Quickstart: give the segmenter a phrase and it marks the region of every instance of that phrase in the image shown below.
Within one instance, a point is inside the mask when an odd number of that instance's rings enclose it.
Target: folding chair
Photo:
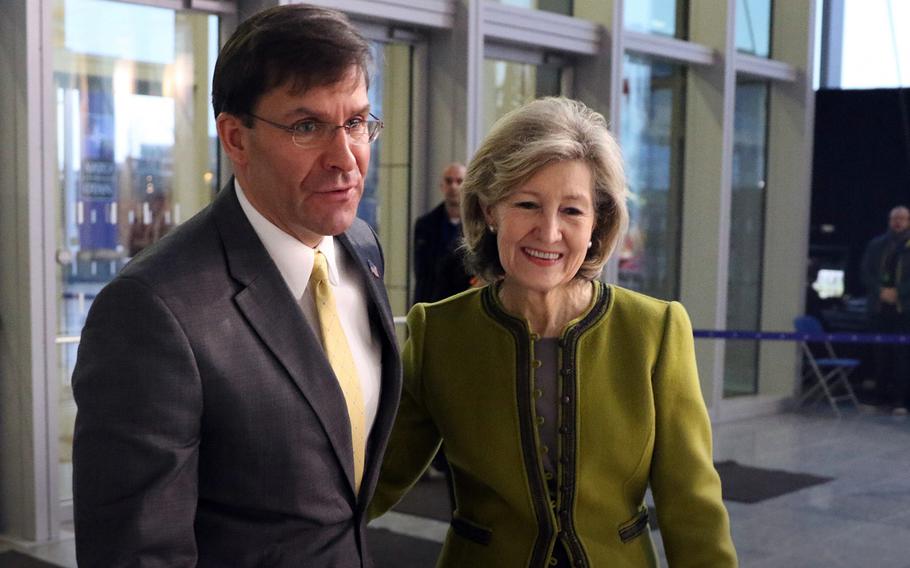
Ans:
[[[837,416],[841,418],[841,412],[837,403],[844,400],[852,401],[854,407],[859,408],[859,402],[850,384],[848,375],[860,365],[860,360],[852,358],[838,358],[829,341],[808,340],[799,342],[807,364],[804,368],[803,379],[809,378],[814,384],[801,395],[798,404],[801,405],[818,393],[822,393],[829,403]],[[798,333],[817,334],[825,333],[820,322],[815,317],[806,315],[794,318],[794,327]],[[825,356],[816,357],[808,344],[813,342],[822,343]],[[835,394],[838,390],[843,391],[839,394]]]

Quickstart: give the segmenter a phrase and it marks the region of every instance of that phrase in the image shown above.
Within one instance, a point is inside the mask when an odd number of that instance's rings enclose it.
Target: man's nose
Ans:
[[[353,170],[356,166],[356,159],[352,150],[352,142],[345,128],[337,128],[324,149],[324,155],[325,165],[327,169],[337,169],[346,172]]]

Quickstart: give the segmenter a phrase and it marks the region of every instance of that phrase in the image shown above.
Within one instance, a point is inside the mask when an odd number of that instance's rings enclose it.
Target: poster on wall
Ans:
[[[88,77],[88,90],[83,91],[83,152],[78,183],[78,192],[81,211],[76,214],[79,231],[80,251],[116,250],[118,243],[118,229],[116,220],[117,182],[117,170],[114,158],[114,111],[112,91],[110,78]]]

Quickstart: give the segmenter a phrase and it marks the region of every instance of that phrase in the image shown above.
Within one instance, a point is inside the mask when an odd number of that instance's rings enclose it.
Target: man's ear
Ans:
[[[218,134],[223,150],[235,167],[245,165],[247,160],[247,148],[246,129],[241,119],[231,113],[221,112],[216,119],[216,126]]]

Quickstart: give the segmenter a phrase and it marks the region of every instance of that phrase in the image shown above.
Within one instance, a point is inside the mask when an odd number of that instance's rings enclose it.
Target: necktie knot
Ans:
[[[311,275],[311,281],[318,283],[326,283],[328,280],[328,267],[325,255],[320,251],[316,251],[313,268]]]

